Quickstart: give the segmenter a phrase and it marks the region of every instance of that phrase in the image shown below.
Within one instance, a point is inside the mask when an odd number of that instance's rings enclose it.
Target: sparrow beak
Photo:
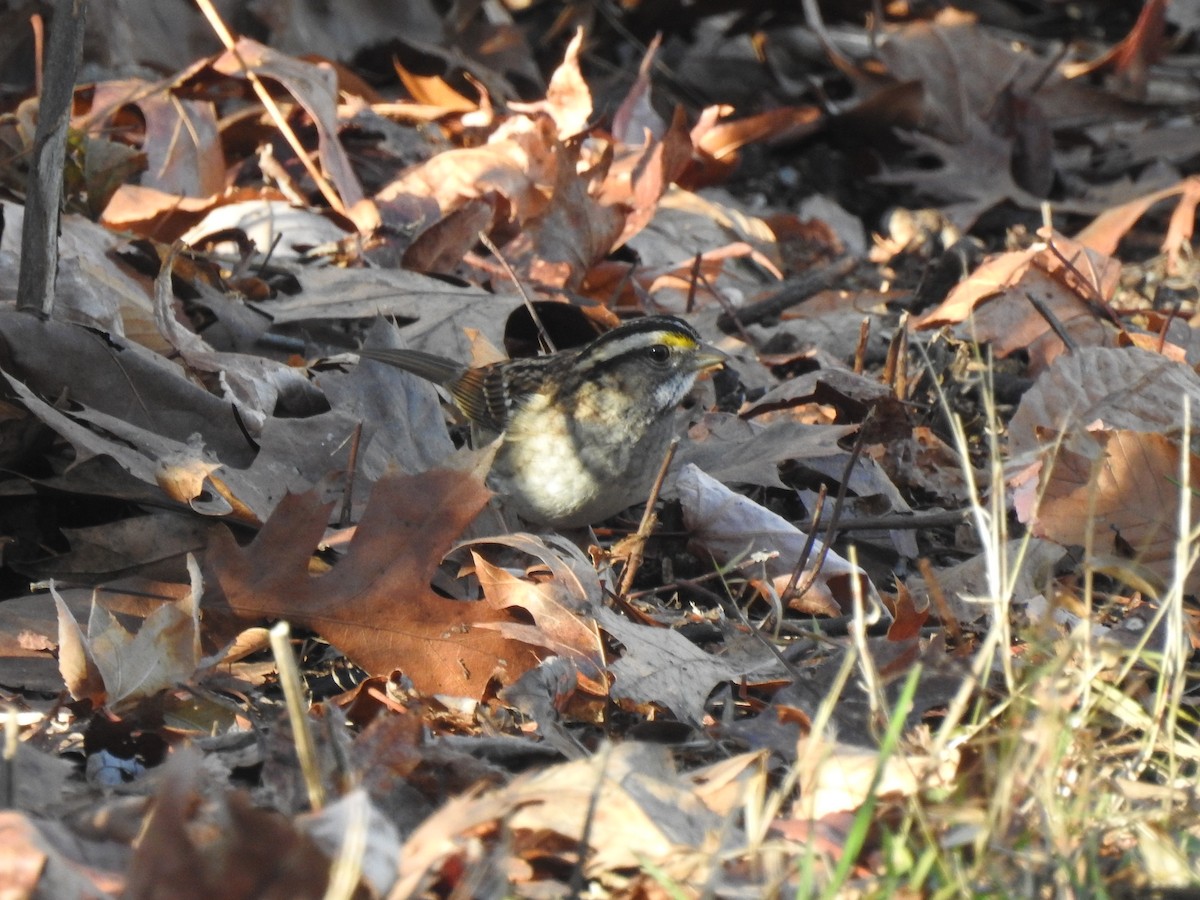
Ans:
[[[730,359],[729,355],[713,346],[708,344],[701,344],[693,358],[694,369],[699,373],[706,373],[726,365]]]

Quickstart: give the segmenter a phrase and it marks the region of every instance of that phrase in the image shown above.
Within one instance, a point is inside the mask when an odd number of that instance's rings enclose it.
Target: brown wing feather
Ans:
[[[472,425],[496,433],[503,431],[507,416],[507,411],[504,400],[503,375],[492,366],[471,369],[439,356],[421,351],[405,349],[359,349],[358,355],[408,371],[447,389],[455,404]]]
[[[544,357],[539,359],[510,361],[474,368],[464,367],[442,357],[420,351],[403,349],[362,349],[357,351],[361,357],[372,359],[406,370],[442,386],[449,391],[455,404],[474,426],[497,434],[504,431],[514,408],[530,395],[547,389],[547,376],[554,367],[554,357]]]
[[[471,423],[475,426],[498,434],[503,431],[507,422],[507,409],[504,398],[502,374],[494,366],[466,369],[449,387],[455,403]]]

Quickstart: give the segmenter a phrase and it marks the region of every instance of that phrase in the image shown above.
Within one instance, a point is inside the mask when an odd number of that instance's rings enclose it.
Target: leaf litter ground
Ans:
[[[381,18],[373,4],[299,5],[230,24],[261,39],[220,35],[208,5],[182,11],[169,34],[104,29],[114,15],[160,21],[134,0],[93,10],[97,59],[137,59],[170,77],[113,76],[102,62],[75,92],[53,317],[0,307],[3,587],[0,680],[8,706],[4,886],[15,896],[320,896],[508,896],[729,896],[1119,891],[1198,884],[1194,654],[1196,273],[1192,248],[1200,141],[1194,73],[1200,24],[1184,3],[1087,4],[1031,22],[1010,3],[977,17],[948,8],[932,19],[896,3],[870,25],[850,3],[793,11],[733,3],[721,14],[654,3],[546,5],[445,18],[421,1]],[[429,384],[352,356],[355,346],[411,346],[474,363],[537,349],[524,291],[560,347],[643,311],[681,314],[734,357],[729,372],[701,385],[679,418],[683,442],[648,529],[623,516],[588,535],[516,534],[482,484],[489,457],[468,450]],[[2,265],[20,265],[25,173],[38,100],[28,65],[5,56]],[[263,625],[291,622],[311,705],[303,720],[288,719]],[[316,749],[298,760],[298,720]]]

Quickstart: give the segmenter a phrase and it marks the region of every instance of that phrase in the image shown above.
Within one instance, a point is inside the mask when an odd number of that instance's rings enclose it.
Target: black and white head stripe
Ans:
[[[581,358],[589,357],[598,361],[615,359],[629,352],[643,349],[650,344],[661,344],[682,350],[694,350],[700,346],[701,340],[699,334],[683,320],[673,316],[651,316],[629,321],[602,335],[581,352]]]

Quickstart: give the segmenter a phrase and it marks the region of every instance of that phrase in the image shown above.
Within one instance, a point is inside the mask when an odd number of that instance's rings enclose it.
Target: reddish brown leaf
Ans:
[[[896,593],[890,604],[894,618],[887,631],[887,640],[898,642],[918,637],[922,628],[931,614],[928,605],[920,610],[916,609],[912,595],[903,584],[898,583]]]
[[[607,175],[600,199],[605,206],[625,205],[632,208],[616,246],[621,246],[646,226],[652,218],[664,193],[686,168],[692,156],[692,144],[683,109],[678,108],[670,127],[661,140],[649,139],[642,148],[631,148],[616,159]]]
[[[616,245],[627,220],[623,207],[603,205],[590,195],[586,176],[576,172],[577,151],[565,149],[557,155],[557,178],[549,205],[538,217],[527,223],[523,232],[506,247],[506,254],[518,268],[528,271],[531,279],[542,285],[577,291],[591,267],[605,258]]]
[[[344,557],[327,572],[314,578],[308,574],[308,561],[324,530],[328,511],[312,494],[287,496],[248,547],[238,547],[230,532],[219,532],[204,561],[206,613],[224,614],[244,623],[283,618],[318,632],[369,673],[380,674],[401,668],[422,692],[478,697],[494,674],[507,683],[538,662],[530,646],[479,626],[495,623],[501,614],[483,604],[447,600],[428,587],[438,564],[456,538],[486,504],[489,494],[480,480],[461,472],[438,470],[412,476],[388,475],[376,482],[366,511]]]
[[[982,342],[992,342],[997,354],[1004,357],[1018,350],[1028,350],[1035,371],[1045,367],[1064,350],[1062,342],[1053,332],[1049,323],[1030,301],[1032,295],[1083,346],[1103,343],[1107,332],[1100,306],[1114,296],[1120,271],[1120,263],[1060,235],[1050,237],[1053,246],[1038,246],[1022,251],[999,254],[986,261],[970,277],[956,286],[942,304],[919,318],[914,325],[921,330],[972,320],[969,335]]]

